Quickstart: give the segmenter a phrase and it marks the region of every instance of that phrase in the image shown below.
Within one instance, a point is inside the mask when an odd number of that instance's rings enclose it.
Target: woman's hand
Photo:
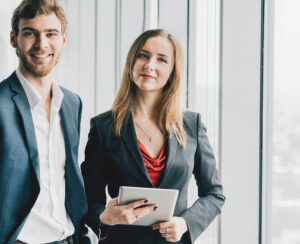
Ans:
[[[152,227],[153,230],[158,229],[159,231],[166,240],[167,241],[171,242],[175,242],[180,241],[181,238],[184,233],[188,231],[188,229],[187,225],[185,221],[182,217],[171,217],[169,221],[165,222],[162,222],[158,224],[154,224]]]
[[[137,220],[138,219],[154,211],[157,207],[156,205],[152,205],[142,206],[143,205],[148,201],[144,199],[136,201],[129,204],[123,205],[118,205],[118,198],[113,198],[107,205],[105,210],[101,213],[99,217],[102,224],[108,225],[127,224],[131,224]]]

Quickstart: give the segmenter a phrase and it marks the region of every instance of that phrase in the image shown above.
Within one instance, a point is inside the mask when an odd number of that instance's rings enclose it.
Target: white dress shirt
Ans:
[[[34,244],[47,243],[64,239],[74,233],[74,227],[67,213],[65,205],[65,168],[66,158],[64,137],[61,125],[61,118],[59,112],[63,98],[63,92],[53,80],[52,87],[52,96],[50,122],[48,121],[46,113],[43,107],[44,103],[41,97],[35,89],[24,77],[19,70],[15,71],[24,89],[29,102],[33,121],[38,151],[39,159],[40,185],[40,193],[17,239],[29,244]]]

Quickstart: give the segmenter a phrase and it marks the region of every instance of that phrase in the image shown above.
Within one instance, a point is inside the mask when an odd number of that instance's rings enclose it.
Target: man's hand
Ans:
[[[153,230],[158,229],[161,234],[166,240],[167,241],[171,242],[175,242],[180,241],[181,238],[184,233],[188,231],[188,229],[187,225],[185,221],[182,217],[171,217],[169,221],[165,222],[157,223],[159,224],[154,224],[152,227]]]
[[[118,198],[113,198],[108,204],[105,210],[101,213],[99,217],[102,224],[110,225],[125,224],[131,224],[140,218],[154,211],[157,207],[156,205],[151,205],[143,206],[147,201],[146,199],[140,200],[130,203],[126,205],[118,205]]]

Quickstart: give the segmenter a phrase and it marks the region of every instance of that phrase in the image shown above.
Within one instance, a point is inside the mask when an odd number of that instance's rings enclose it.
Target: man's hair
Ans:
[[[57,0],[23,0],[15,10],[12,17],[11,23],[13,32],[14,32],[17,37],[19,33],[19,25],[20,19],[24,18],[25,19],[31,19],[36,17],[36,15],[45,14],[49,14],[53,13],[57,16],[61,23],[61,29],[63,34],[66,31],[67,21],[64,10],[63,9],[59,4]]]

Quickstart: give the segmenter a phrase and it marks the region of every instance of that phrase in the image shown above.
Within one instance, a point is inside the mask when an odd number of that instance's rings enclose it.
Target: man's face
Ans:
[[[43,77],[50,73],[59,60],[61,53],[66,43],[67,35],[61,32],[61,23],[54,13],[49,14],[41,14],[32,19],[21,19],[19,23],[19,33],[17,37],[11,32],[11,45],[16,48],[19,58],[20,69],[30,75],[37,77]]]

